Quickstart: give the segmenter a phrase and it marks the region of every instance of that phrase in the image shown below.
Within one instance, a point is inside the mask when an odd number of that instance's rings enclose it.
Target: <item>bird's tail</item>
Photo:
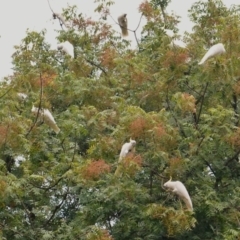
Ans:
[[[51,124],[51,126],[50,126],[54,131],[57,135],[60,131],[59,127],[55,124]]]
[[[121,27],[123,37],[129,36],[128,35],[128,29],[125,27]]]
[[[117,168],[114,174],[116,177],[121,177],[122,175],[122,169],[123,171],[122,167],[123,168],[122,164],[118,164]]]
[[[184,202],[185,203],[188,210],[193,211],[193,207],[192,202],[189,196],[189,198],[184,198],[186,197],[182,198]]]

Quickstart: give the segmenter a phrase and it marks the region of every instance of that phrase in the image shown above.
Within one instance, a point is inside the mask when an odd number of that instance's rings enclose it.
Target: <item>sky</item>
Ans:
[[[46,39],[53,49],[56,48],[57,42],[56,37],[57,35],[56,30],[61,30],[58,21],[52,19],[52,13],[49,7],[47,0],[8,0],[0,2],[0,53],[0,80],[4,77],[12,74],[12,70],[11,57],[14,52],[14,45],[19,45],[21,41],[26,35],[26,30],[32,31],[40,31],[46,28],[47,32]],[[115,0],[115,4],[110,9],[112,16],[116,19],[120,14],[127,13],[129,29],[135,29],[138,24],[140,16],[138,9],[139,6],[143,0]],[[78,12],[82,12],[85,16],[94,18],[98,17],[94,11],[96,5],[93,0],[49,0],[51,6],[55,12],[61,12],[62,8],[66,8],[69,6],[76,5],[78,9]],[[181,17],[181,22],[178,26],[182,34],[185,31],[191,31],[192,25],[188,17],[188,10],[196,0],[172,0],[167,10],[168,13],[173,12]],[[224,4],[228,7],[233,4],[239,4],[239,0],[223,0]],[[109,23],[113,25],[114,29],[119,30],[119,26],[114,23],[114,21],[109,18]],[[129,40],[134,41],[133,33],[130,33]],[[144,19],[137,33],[140,34],[142,25],[144,24]]]

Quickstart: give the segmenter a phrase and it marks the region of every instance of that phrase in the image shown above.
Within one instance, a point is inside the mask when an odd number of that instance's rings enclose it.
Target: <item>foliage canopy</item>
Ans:
[[[239,107],[240,101],[240,40],[240,14],[237,5],[228,9],[220,0],[197,1],[188,12],[194,24],[193,33],[185,33],[183,40],[187,47],[180,47],[173,42],[180,37],[176,25],[179,20],[177,16],[167,14],[167,6],[170,1],[144,1],[139,7],[139,11],[146,20],[141,39],[137,39],[137,49],[131,49],[129,41],[121,38],[120,32],[115,32],[108,23],[110,1],[98,0],[96,10],[100,16],[98,21],[83,17],[74,6],[65,9],[63,14],[71,26],[68,30],[59,29],[57,38],[59,42],[68,41],[74,46],[75,59],[57,50],[53,50],[45,40],[46,31],[28,32],[13,55],[14,75],[1,82],[0,95],[0,196],[0,226],[2,239],[54,239],[109,240],[210,239],[240,239],[240,165],[239,161],[240,147]],[[194,211],[188,211],[178,197],[163,188],[163,184],[171,177],[184,183],[192,199]],[[33,106],[49,109],[61,130],[58,135],[45,123],[30,112]],[[210,59],[201,67],[197,64],[209,47],[220,42],[225,45],[226,54]],[[137,141],[136,150],[122,162],[118,163],[121,146],[131,138]],[[117,166],[121,165],[122,176],[114,176]],[[17,93],[25,93],[28,98],[19,100]],[[173,30],[173,37],[167,36],[167,30]],[[129,32],[136,34],[137,29]]]

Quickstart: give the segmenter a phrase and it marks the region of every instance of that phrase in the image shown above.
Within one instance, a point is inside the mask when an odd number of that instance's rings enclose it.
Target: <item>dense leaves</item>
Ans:
[[[121,37],[121,33],[113,31],[108,22],[112,2],[96,1],[96,10],[99,14],[99,21],[83,17],[74,6],[65,9],[63,15],[68,22],[69,29],[58,31],[57,39],[61,42],[68,41],[74,46],[75,59],[51,47],[45,40],[46,31],[38,32],[28,32],[13,54],[14,75],[1,81],[0,96],[1,111],[0,116],[0,219],[1,239],[65,239],[100,240],[217,239],[240,239],[240,187],[240,165],[239,161],[240,147],[239,106],[240,84],[240,48],[239,35],[240,13],[237,7],[228,8],[219,0],[196,2],[189,11],[190,17],[194,24],[193,33],[186,33],[184,37],[185,48],[175,44],[179,37],[176,24],[179,20],[177,16],[167,14],[168,1],[146,1],[140,4],[139,11],[146,20],[141,39],[136,39],[136,49],[131,49],[129,42]],[[176,194],[166,191],[162,185],[171,177],[182,182],[186,186],[193,203],[193,212],[189,211]],[[30,113],[33,105],[39,108],[46,108],[51,112],[60,130],[57,135],[38,115]],[[224,44],[227,53],[210,59],[200,66],[198,63],[209,47],[220,42]],[[119,155],[122,145],[131,138],[137,141],[135,150],[119,163]],[[135,35],[137,29],[129,32]],[[117,168],[121,174],[114,174]],[[167,34],[171,29],[174,35]]]

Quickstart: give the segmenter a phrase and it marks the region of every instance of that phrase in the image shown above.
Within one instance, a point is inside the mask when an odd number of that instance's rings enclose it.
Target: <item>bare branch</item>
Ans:
[[[49,7],[52,12],[53,14],[54,12],[50,4],[49,0],[47,0],[48,2]]]
[[[198,125],[200,118],[200,117],[202,110],[204,99],[206,93],[209,83],[206,83],[206,85],[204,91],[202,95],[201,103],[197,118],[197,122],[196,122]]]
[[[59,205],[57,205],[53,211],[51,216],[50,217],[46,222],[44,225],[46,227],[52,220],[57,212],[61,207],[65,201],[69,192],[68,193],[68,189],[67,191],[64,195],[62,200]]]
[[[240,153],[240,148],[233,156],[226,160],[226,161],[224,165],[224,166],[228,166],[233,160],[237,158]]]
[[[94,66],[98,68],[106,75],[107,75],[107,74],[106,70],[101,67],[101,66],[86,58],[84,58],[87,62]]]

